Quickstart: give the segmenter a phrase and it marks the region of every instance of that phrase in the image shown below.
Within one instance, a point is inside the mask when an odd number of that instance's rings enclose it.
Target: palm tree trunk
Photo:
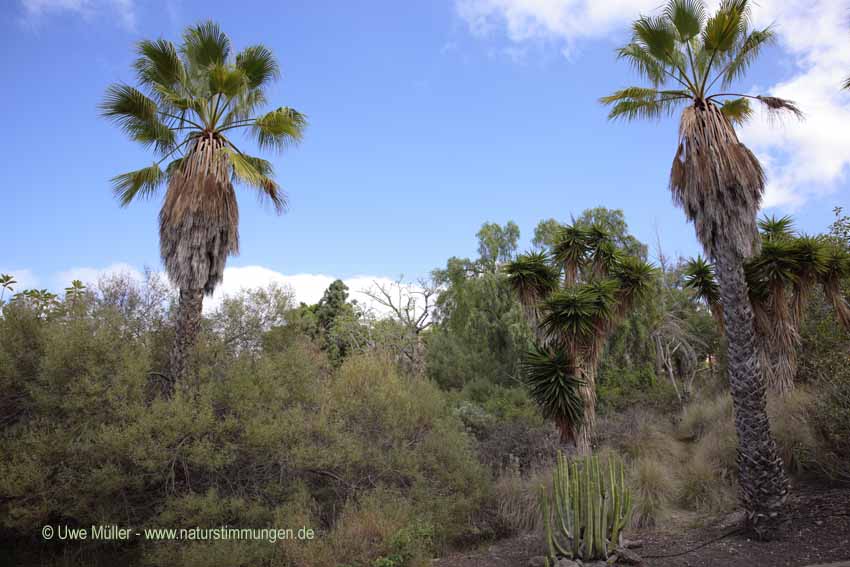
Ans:
[[[728,347],[728,374],[733,401],[738,442],[737,460],[742,503],[746,511],[747,526],[758,539],[770,539],[777,536],[784,519],[784,507],[788,492],[788,481],[774,440],[771,434],[766,409],[766,391],[758,357],[753,315],[749,300],[741,255],[728,246],[718,251],[716,261]]]
[[[196,342],[201,323],[203,299],[203,289],[181,289],[178,307],[176,327],[176,334],[170,356],[170,367],[172,378],[176,383],[184,377],[187,369],[189,356]]]

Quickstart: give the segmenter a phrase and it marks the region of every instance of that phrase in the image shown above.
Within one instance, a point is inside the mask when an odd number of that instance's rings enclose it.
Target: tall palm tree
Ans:
[[[271,162],[247,154],[233,142],[232,133],[246,131],[261,149],[281,150],[301,139],[305,117],[287,106],[259,114],[266,101],[265,90],[279,75],[279,65],[269,49],[257,43],[234,55],[227,35],[213,21],[186,28],[180,47],[164,39],[140,41],[135,69],[138,88],[120,82],[109,87],[101,105],[102,115],[114,121],[131,139],[152,150],[157,160],[150,166],[113,177],[113,191],[123,207],[140,198],[153,197],[164,184],[168,186],[159,216],[160,250],[169,277],[179,292],[176,338],[170,356],[172,379],[182,378],[200,326],[203,296],[211,294],[221,281],[227,257],[238,253],[238,208],[233,183],[239,183],[254,189],[280,213],[286,208],[285,196],[275,181]]]
[[[684,107],[680,115],[679,142],[670,174],[670,188],[675,202],[683,208],[708,256],[715,261],[728,344],[728,367],[738,438],[739,482],[748,525],[757,537],[772,538],[781,522],[789,485],[770,430],[766,409],[766,393],[756,352],[756,339],[744,272],[744,260],[759,249],[756,221],[766,178],[758,160],[737,138],[734,127],[752,115],[751,100],[759,103],[771,112],[787,111],[800,116],[800,111],[792,102],[774,97],[730,92],[729,86],[743,76],[763,48],[775,39],[772,28],[751,30],[748,0],[722,0],[716,12],[709,17],[702,0],[670,0],[660,16],[640,17],[633,25],[632,41],[618,51],[619,57],[628,61],[650,86],[624,88],[600,100],[611,107],[610,119],[656,118]]]
[[[603,349],[609,337],[634,304],[646,291],[655,275],[654,269],[641,259],[625,255],[616,249],[609,236],[598,226],[589,227],[567,226],[562,228],[551,256],[543,252],[533,252],[522,255],[504,267],[511,285],[520,300],[527,318],[535,333],[536,344],[526,357],[523,366],[531,394],[546,417],[553,420],[559,428],[562,444],[574,443],[578,452],[589,453],[595,427],[596,373]]]

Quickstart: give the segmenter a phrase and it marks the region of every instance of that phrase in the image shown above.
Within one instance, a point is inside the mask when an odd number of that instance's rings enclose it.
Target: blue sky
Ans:
[[[259,41],[271,47],[281,62],[283,76],[269,97],[273,104],[292,106],[308,115],[310,123],[303,144],[272,159],[292,206],[281,218],[257,204],[249,191],[241,192],[241,255],[231,260],[229,288],[297,275],[415,277],[444,264],[447,257],[475,255],[475,233],[483,222],[518,222],[526,246],[539,219],[564,219],[596,205],[623,209],[635,235],[654,244],[657,230],[667,254],[691,255],[699,251],[691,228],[671,202],[666,181],[677,137],[674,120],[633,124],[609,123],[597,97],[637,81],[625,65],[615,61],[613,49],[628,39],[627,22],[658,5],[658,0],[614,0],[600,4],[582,0],[496,0],[231,2],[111,0],[6,0],[0,22],[0,57],[8,84],[0,93],[6,134],[0,143],[5,226],[0,271],[14,271],[25,284],[54,288],[79,273],[91,277],[117,266],[160,269],[156,223],[158,199],[121,209],[109,191],[110,176],[150,164],[151,156],[98,116],[97,105],[110,81],[131,81],[135,41],[162,36],[176,41],[185,26],[211,17],[220,23],[238,48]],[[780,43],[764,55],[740,90],[776,93],[798,101],[808,120],[773,127],[760,118],[740,133],[768,166],[770,212],[793,213],[800,229],[816,233],[830,224],[834,205],[850,205],[850,95],[837,92],[843,77],[850,73],[850,29],[847,2],[762,2],[755,13],[756,23],[777,21]]]

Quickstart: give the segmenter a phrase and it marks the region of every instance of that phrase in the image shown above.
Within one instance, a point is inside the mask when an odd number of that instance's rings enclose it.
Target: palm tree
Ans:
[[[562,228],[551,256],[544,252],[533,252],[521,255],[504,267],[511,285],[519,298],[536,337],[536,344],[526,357],[523,364],[525,376],[532,396],[541,408],[545,417],[553,420],[559,429],[562,443],[575,445],[579,453],[589,453],[595,425],[596,372],[603,349],[609,337],[634,304],[648,288],[655,273],[654,269],[641,259],[625,255],[615,248],[608,235],[597,226],[589,227],[567,226]]]
[[[792,102],[774,97],[730,92],[729,86],[743,76],[763,48],[775,39],[772,28],[750,29],[748,0],[722,0],[716,12],[709,18],[702,0],[670,0],[659,17],[640,17],[633,25],[633,40],[618,51],[619,58],[627,60],[650,85],[623,89],[600,100],[611,107],[609,119],[657,118],[684,106],[680,117],[679,142],[670,174],[670,188],[675,202],[683,208],[708,256],[715,261],[728,345],[728,369],[738,437],[739,482],[748,525],[758,538],[774,537],[782,520],[789,485],[770,430],[766,409],[766,393],[756,352],[756,338],[744,271],[744,261],[759,249],[756,221],[766,179],[758,159],[738,140],[733,126],[746,120],[753,112],[751,100],[759,103],[771,112],[787,111],[801,117],[800,111]]]
[[[176,380],[184,376],[188,356],[196,340],[200,324],[204,294],[210,295],[221,281],[227,257],[238,252],[238,208],[233,183],[239,183],[254,189],[280,213],[286,208],[285,196],[273,178],[273,166],[266,160],[246,154],[234,143],[231,133],[245,130],[261,149],[281,150],[301,139],[305,116],[286,106],[258,115],[266,103],[265,90],[279,75],[278,63],[269,49],[260,44],[247,47],[234,56],[228,36],[213,21],[186,28],[180,48],[165,39],[140,41],[135,66],[138,88],[122,83],[110,85],[101,106],[102,115],[114,121],[130,138],[153,150],[157,160],[150,166],[113,177],[113,191],[123,207],[140,198],[153,197],[164,184],[168,186],[159,216],[161,256],[170,280],[179,290],[176,338],[170,356],[171,376]]]

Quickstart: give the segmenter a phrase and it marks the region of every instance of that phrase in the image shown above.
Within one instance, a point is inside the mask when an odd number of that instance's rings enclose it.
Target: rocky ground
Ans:
[[[769,542],[755,542],[738,533],[736,527],[739,515],[715,518],[698,527],[689,527],[684,521],[674,522],[664,529],[648,530],[631,534],[640,546],[631,550],[640,556],[639,565],[655,567],[803,567],[811,565],[850,560],[850,488],[802,487],[793,492],[789,504],[789,524],[781,539]],[[539,534],[526,534],[491,544],[476,550],[456,553],[434,561],[435,567],[542,567],[541,551],[546,548]],[[574,567],[582,564],[563,561],[558,567]],[[622,559],[617,564],[628,564],[638,559],[631,557]]]

